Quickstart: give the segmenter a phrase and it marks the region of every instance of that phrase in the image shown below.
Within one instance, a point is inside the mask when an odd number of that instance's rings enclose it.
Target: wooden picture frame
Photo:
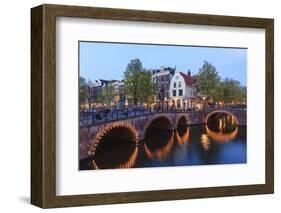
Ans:
[[[107,204],[171,200],[225,196],[230,196],[260,194],[273,193],[274,189],[274,72],[274,19],[208,15],[162,12],[119,9],[100,8],[73,6],[53,5],[42,5],[31,9],[31,204],[44,208]],[[56,196],[56,39],[56,17],[86,18],[152,22],[203,25],[256,28],[265,29],[266,39],[265,59],[266,63],[266,135],[265,139],[266,143],[266,153],[265,184],[200,188],[133,192],[78,195],[60,196]]]

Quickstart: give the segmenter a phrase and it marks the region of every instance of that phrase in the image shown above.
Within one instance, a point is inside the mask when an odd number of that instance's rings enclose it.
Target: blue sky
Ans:
[[[115,79],[120,81],[123,77],[123,73],[131,59],[139,58],[142,62],[144,68],[151,69],[155,69],[164,66],[177,67],[177,69],[183,72],[187,72],[189,68],[192,74],[196,74],[202,65],[204,60],[209,62],[215,66],[222,79],[227,78],[231,78],[239,81],[242,85],[246,86],[247,80],[247,49],[237,48],[227,48],[205,47],[158,45],[136,44],[112,43],[86,42],[79,42],[80,54],[80,75],[88,80],[105,79],[110,80]]]

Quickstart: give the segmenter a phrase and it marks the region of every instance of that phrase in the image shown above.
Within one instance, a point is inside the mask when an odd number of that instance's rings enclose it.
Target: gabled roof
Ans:
[[[189,86],[193,86],[191,85],[195,83],[195,79],[193,77],[182,72],[180,72],[180,73],[184,79],[185,80],[185,84]]]

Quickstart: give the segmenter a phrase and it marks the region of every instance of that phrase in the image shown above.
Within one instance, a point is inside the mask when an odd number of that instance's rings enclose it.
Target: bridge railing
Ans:
[[[101,110],[99,111],[95,110],[83,112],[80,112],[80,128],[109,122],[128,119],[130,118],[143,117],[141,116],[151,115],[159,113],[172,113],[187,112],[191,112],[196,110],[191,110],[171,109],[153,109],[155,110],[150,109],[146,109],[142,108],[144,109],[128,109],[118,110],[120,109],[112,110]]]
[[[91,125],[94,125],[103,123],[115,121],[122,120],[130,118],[138,117],[146,115],[150,115],[158,112],[150,110],[145,110],[137,109],[131,110],[127,109],[129,110],[108,110],[96,111],[84,112],[80,112],[80,127]]]
[[[123,120],[131,118],[134,118],[151,115],[159,113],[181,113],[185,112],[191,114],[191,115],[197,112],[199,112],[203,113],[211,111],[220,109],[232,111],[240,111],[244,109],[236,109],[224,107],[225,108],[211,107],[206,107],[208,108],[201,109],[199,110],[194,108],[192,109],[181,109],[169,108],[171,109],[161,108],[152,110],[152,109],[139,108],[131,109],[110,109],[96,110],[80,111],[79,116],[79,122],[80,128],[101,124],[109,122]]]

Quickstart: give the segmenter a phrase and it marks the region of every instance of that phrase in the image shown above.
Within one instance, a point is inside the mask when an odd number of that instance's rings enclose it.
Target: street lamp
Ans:
[[[161,104],[161,109],[163,112],[163,105],[164,99],[165,93],[164,95],[165,90],[163,84],[160,90],[159,97]]]
[[[205,122],[205,101],[206,97],[204,96],[202,97],[203,103],[203,116]]]
[[[205,101],[206,97],[204,96],[202,97],[203,103],[203,109],[205,112]]]
[[[168,111],[168,102],[166,97],[165,96],[164,101],[166,104],[166,111]]]

